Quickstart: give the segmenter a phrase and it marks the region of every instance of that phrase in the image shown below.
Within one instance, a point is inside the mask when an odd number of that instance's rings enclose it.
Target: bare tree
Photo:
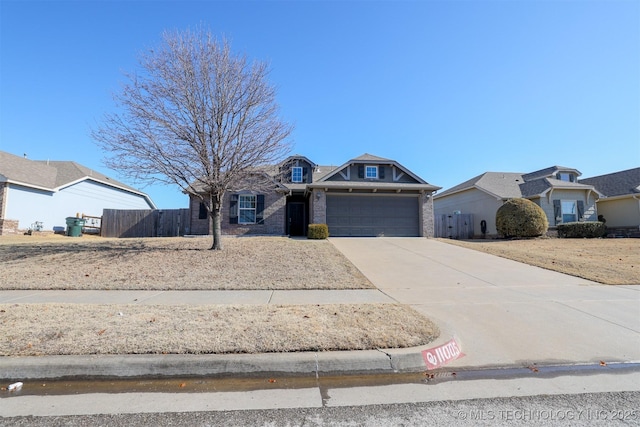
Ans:
[[[139,182],[161,182],[179,186],[184,192],[200,199],[209,213],[213,226],[213,241],[211,249],[221,250],[221,206],[225,192],[267,165],[274,165],[290,151],[288,139],[293,127],[280,118],[274,87],[267,82],[268,64],[259,61],[248,63],[246,57],[232,54],[228,41],[215,39],[208,30],[199,29],[195,31],[165,32],[159,48],[146,51],[140,58],[141,74],[126,74],[127,81],[115,98],[122,112],[106,115],[102,124],[92,131],[92,136],[107,153],[106,164]]]

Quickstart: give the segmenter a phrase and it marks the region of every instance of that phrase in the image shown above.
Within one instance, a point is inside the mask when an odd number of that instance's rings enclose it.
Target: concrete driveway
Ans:
[[[331,238],[331,242],[349,259],[383,292],[399,302],[410,305],[418,311],[438,323],[443,333],[435,345],[456,337],[465,356],[449,365],[455,367],[528,366],[534,364],[563,364],[611,362],[640,362],[640,286],[609,286],[531,266],[431,239],[417,238]]]

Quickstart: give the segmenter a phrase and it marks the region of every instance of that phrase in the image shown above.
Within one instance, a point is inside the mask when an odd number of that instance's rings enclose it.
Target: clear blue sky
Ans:
[[[320,165],[337,165],[366,152],[398,161],[432,184],[448,188],[485,171],[528,172],[557,164],[577,168],[584,178],[640,166],[640,1],[344,1],[195,1],[0,1],[0,150],[34,159],[73,160],[120,180],[118,173],[104,168],[101,153],[89,136],[89,131],[114,104],[111,96],[123,80],[122,73],[137,68],[137,53],[158,43],[164,29],[183,29],[204,24],[215,34],[229,38],[235,51],[271,63],[270,81],[278,87],[278,100],[284,117],[295,124],[293,153],[303,154]],[[187,207],[187,197],[171,187],[140,187],[162,208]]]

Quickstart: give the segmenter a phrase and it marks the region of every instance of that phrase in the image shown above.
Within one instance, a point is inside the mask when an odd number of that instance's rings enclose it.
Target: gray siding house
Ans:
[[[223,202],[222,230],[224,234],[257,234],[303,236],[307,234],[307,228],[310,223],[328,224],[330,236],[433,236],[433,207],[432,194],[441,188],[428,183],[394,160],[365,154],[338,166],[320,166],[304,156],[296,155],[290,157],[267,172],[272,178],[272,185],[268,189],[254,190],[251,185],[228,192]],[[211,230],[206,210],[198,198],[192,196],[190,200],[191,218],[191,229],[193,234],[209,234]]]
[[[481,222],[486,221],[486,236],[497,236],[495,217],[498,208],[506,201],[513,198],[527,198],[539,205],[545,211],[551,229],[561,223],[580,221],[597,221],[596,201],[602,195],[591,185],[579,182],[578,178],[581,174],[577,169],[560,166],[554,166],[529,173],[486,172],[434,196],[434,215],[473,214],[475,237],[480,237]]]
[[[101,217],[103,209],[155,209],[154,203],[146,194],[93,170],[71,161],[35,161],[0,151],[0,235],[17,233],[30,227],[37,222],[42,223],[43,230],[52,230],[56,227],[66,228],[66,217],[74,216],[78,213]]]

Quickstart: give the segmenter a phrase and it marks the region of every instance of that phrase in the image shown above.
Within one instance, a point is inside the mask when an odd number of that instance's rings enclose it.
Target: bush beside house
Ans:
[[[589,221],[587,222],[576,222],[561,224],[558,225],[557,229],[559,238],[600,238],[606,236],[606,227],[604,222],[594,221]]]
[[[309,224],[308,229],[308,239],[327,239],[329,236],[329,232],[327,224]]]
[[[536,204],[528,199],[520,198],[515,198],[507,201],[496,211],[496,226],[498,233],[501,237],[535,237],[543,235],[548,230],[548,221],[545,212]]]

